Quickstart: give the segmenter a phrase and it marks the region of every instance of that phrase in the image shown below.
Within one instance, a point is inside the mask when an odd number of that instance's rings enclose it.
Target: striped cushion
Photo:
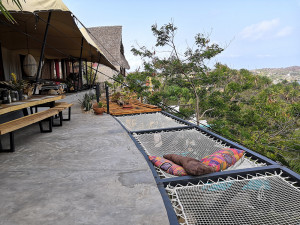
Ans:
[[[224,170],[233,165],[241,158],[242,158],[245,152],[245,151],[237,149],[226,148],[216,152],[211,155],[205,157],[200,160],[203,163],[209,166],[215,167],[215,172]]]
[[[183,167],[180,166],[169,160],[165,159],[161,157],[151,156],[149,156],[150,161],[157,167],[158,167],[163,170],[167,173],[177,176],[186,176],[187,174]]]

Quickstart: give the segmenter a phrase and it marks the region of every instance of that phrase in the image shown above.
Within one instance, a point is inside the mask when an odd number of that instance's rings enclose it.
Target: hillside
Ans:
[[[263,75],[261,76],[266,76],[273,80],[273,83],[277,83],[281,81],[286,80],[290,82],[295,81],[300,81],[300,66],[290,66],[292,67],[280,68],[267,68],[251,70],[254,74]]]

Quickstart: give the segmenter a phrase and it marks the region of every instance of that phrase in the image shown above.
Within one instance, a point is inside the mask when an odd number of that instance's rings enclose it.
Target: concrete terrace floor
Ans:
[[[72,120],[64,122],[63,127],[54,127],[53,133],[40,133],[38,123],[16,132],[16,151],[12,153],[0,153],[0,225],[61,225],[71,225],[80,224],[84,225],[145,224],[165,225],[169,223],[163,202],[151,172],[145,160],[128,135],[112,116],[106,115],[99,116],[82,113],[76,98],[75,104],[72,108]]]

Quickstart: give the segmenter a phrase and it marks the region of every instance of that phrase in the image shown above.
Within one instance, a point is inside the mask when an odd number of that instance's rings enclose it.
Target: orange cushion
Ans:
[[[242,158],[245,152],[245,151],[237,149],[227,148],[226,148],[216,152],[211,155],[205,157],[200,160],[203,164],[210,166],[215,167],[215,172],[224,170],[233,165],[241,158]]]
[[[187,174],[183,167],[180,166],[169,160],[162,158],[164,157],[149,156],[150,161],[157,167],[161,169],[167,173],[177,176],[186,176]]]

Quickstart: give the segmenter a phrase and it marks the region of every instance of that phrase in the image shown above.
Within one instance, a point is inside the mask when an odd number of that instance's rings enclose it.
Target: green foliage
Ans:
[[[104,104],[102,102],[98,102],[98,108],[100,108],[104,107]]]
[[[207,115],[206,119],[210,121],[211,126],[222,135],[231,139],[235,140],[260,153],[276,161],[279,161],[295,170],[296,172],[300,172],[299,168],[300,160],[300,134],[299,130],[300,120],[299,122],[300,109],[299,105],[300,99],[300,85],[292,83],[286,83],[272,84],[268,78],[255,76],[248,71],[244,70],[237,71],[233,70],[232,73],[226,66],[222,70],[219,64],[218,72],[229,73],[226,80],[216,84],[216,86],[223,85],[225,92],[212,92],[208,98],[208,102],[205,101],[201,104],[207,104],[216,109],[213,112]]]
[[[288,166],[300,174],[300,86],[297,82],[292,83],[284,82],[274,85],[269,78],[256,75],[245,69],[237,70],[231,69],[227,66],[217,63],[214,70],[210,70],[206,65],[207,61],[224,50],[217,45],[210,42],[209,38],[202,34],[195,35],[195,49],[188,48],[183,54],[178,52],[174,40],[177,27],[170,23],[158,28],[156,24],[152,26],[152,31],[157,40],[156,47],[163,47],[163,52],[169,52],[169,56],[160,57],[156,55],[157,50],[151,51],[143,47],[137,49],[133,48],[132,51],[135,55],[139,55],[144,61],[144,71],[133,75],[128,81],[131,87],[139,90],[149,103],[163,106],[163,104],[180,106],[178,116],[187,119],[196,115],[197,119],[206,119],[212,128],[223,136],[237,142],[241,143],[247,147]],[[159,82],[154,91],[150,93],[144,88],[148,76],[154,75]],[[163,110],[169,110],[166,106]]]
[[[7,10],[4,6],[1,0],[0,3],[0,9],[1,13],[5,16],[6,19],[12,23],[16,23],[15,19],[13,17]],[[19,0],[11,0],[12,3],[17,5],[17,7],[21,10],[22,10],[22,6]],[[25,0],[24,1],[25,3]]]
[[[144,47],[140,47],[139,49],[133,48],[132,51],[135,55],[141,56],[144,63],[144,72],[146,75],[155,74],[159,78],[156,80],[162,80],[163,84],[158,91],[164,93],[160,95],[163,103],[177,100],[181,104],[187,104],[191,98],[195,99],[193,106],[196,115],[197,121],[200,119],[200,107],[199,107],[201,95],[203,90],[203,86],[212,85],[220,78],[217,76],[208,76],[209,69],[206,65],[207,61],[214,57],[223,51],[223,49],[210,41],[209,37],[202,34],[197,34],[195,37],[195,49],[188,47],[184,53],[179,53],[175,43],[175,36],[177,29],[172,22],[159,27],[156,24],[152,26],[152,30],[153,34],[156,38],[156,47],[159,47],[159,51],[169,52],[168,56],[159,57],[153,52]],[[203,112],[208,109],[202,109]]]
[[[88,66],[87,71],[87,75],[83,76],[83,79],[90,84],[92,84],[95,79],[95,82],[97,82],[98,77],[97,73],[95,78],[95,73],[96,73],[94,69],[92,68],[92,64],[90,63],[87,64],[91,64],[86,66]],[[83,62],[83,69],[86,65],[85,66],[86,62]]]
[[[78,101],[80,102],[82,108],[83,108],[84,111],[90,111],[92,107],[92,100],[95,99],[95,95],[91,93],[90,94],[86,93],[83,98],[83,99]]]

